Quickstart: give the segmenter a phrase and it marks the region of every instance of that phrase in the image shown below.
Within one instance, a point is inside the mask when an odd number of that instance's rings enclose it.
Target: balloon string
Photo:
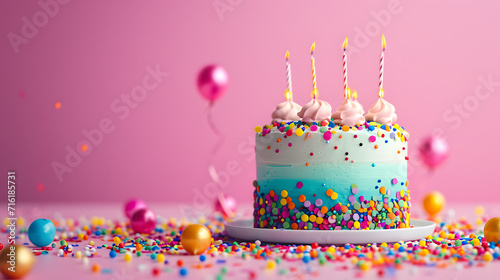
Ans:
[[[211,129],[219,138],[222,137],[222,136],[215,124],[213,120],[212,112],[213,112],[214,103],[212,100],[209,104],[208,108],[207,117],[209,125]],[[218,147],[219,146],[215,147],[218,148]]]
[[[214,182],[215,183],[219,186],[219,190],[221,187],[219,176],[218,176],[213,163],[214,159],[215,156],[220,149],[224,141],[224,138],[214,123],[212,114],[213,112],[213,107],[214,103],[210,101],[207,113],[207,118],[209,126],[213,133],[217,136],[218,140],[216,144],[213,148],[210,154],[209,159],[209,163],[208,168],[209,174]]]
[[[218,201],[226,215],[230,216],[230,217],[234,216],[233,211],[227,206],[226,199],[222,191],[222,187],[220,181],[220,179],[216,171],[215,167],[213,163],[215,156],[220,149],[224,142],[224,137],[215,124],[213,120],[213,116],[212,116],[214,104],[213,102],[210,102],[208,107],[207,118],[209,126],[213,133],[217,136],[218,140],[216,144],[212,150],[209,158],[208,171],[211,178],[214,183],[218,186],[219,190],[217,197]]]

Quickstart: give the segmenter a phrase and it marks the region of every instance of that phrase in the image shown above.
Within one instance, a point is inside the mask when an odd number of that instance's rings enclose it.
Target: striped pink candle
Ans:
[[[348,85],[347,66],[347,61],[346,50],[348,42],[347,36],[343,44],[343,68],[344,86],[344,97],[346,96],[347,92]]]
[[[379,96],[382,97],[383,95],[383,83],[384,65],[384,57],[386,46],[385,36],[383,34],[382,39],[382,51],[380,59],[379,76]]]

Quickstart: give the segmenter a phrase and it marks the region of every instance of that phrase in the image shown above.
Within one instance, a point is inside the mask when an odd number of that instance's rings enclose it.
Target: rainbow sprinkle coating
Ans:
[[[296,121],[255,128],[256,139],[257,179],[254,183],[254,227],[298,230],[366,230],[404,228],[409,227],[410,213],[410,198],[406,170],[408,157],[407,150],[408,133],[398,123],[392,126],[371,122],[351,127],[335,125],[333,121],[325,121],[310,124]]]
[[[404,191],[401,191],[400,199],[392,199],[391,201],[386,197],[382,200],[363,200],[359,203],[355,202],[351,204],[345,205],[338,203],[330,208],[323,206],[323,202],[319,198],[314,204],[306,202],[304,195],[299,196],[297,206],[301,201],[303,206],[299,208],[295,207],[295,201],[288,196],[285,190],[279,195],[272,191],[268,193],[259,193],[260,187],[257,185],[254,194],[254,227],[267,228],[287,229],[340,230],[347,229],[351,230],[404,228],[409,227],[410,210],[409,195],[405,195]],[[327,189],[327,196],[329,191],[334,195],[336,195],[331,189]],[[258,183],[255,180],[254,185]]]

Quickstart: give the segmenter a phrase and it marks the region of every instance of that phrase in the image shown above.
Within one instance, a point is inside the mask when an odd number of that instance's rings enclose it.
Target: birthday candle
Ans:
[[[343,68],[344,86],[344,97],[346,96],[347,92],[348,85],[347,66],[347,61],[346,50],[348,41],[347,36],[343,44]]]
[[[316,99],[317,98],[317,94],[316,77],[315,60],[313,55],[315,48],[315,43],[314,41],[311,47],[311,60],[312,74],[313,90],[311,94],[312,98]]]
[[[382,51],[380,60],[379,75],[379,96],[382,97],[383,97],[383,83],[384,65],[384,57],[386,46],[385,36],[383,34],[382,39]]]
[[[287,50],[286,54],[285,59],[286,57],[286,71],[287,89],[285,95],[286,99],[288,100],[292,100],[292,88],[291,71],[291,67],[289,61],[289,53]]]

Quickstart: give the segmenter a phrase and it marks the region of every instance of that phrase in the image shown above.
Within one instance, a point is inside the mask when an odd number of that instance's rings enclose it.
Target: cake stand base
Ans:
[[[342,245],[347,243],[352,244],[364,244],[389,242],[408,241],[418,240],[425,237],[433,234],[436,226],[434,222],[423,220],[410,219],[410,228],[376,230],[293,230],[279,229],[253,228],[253,219],[248,220],[240,220],[226,223],[225,227],[227,235],[238,240],[252,241],[259,240],[263,242],[285,244],[310,244],[315,242],[324,245],[331,244]]]

